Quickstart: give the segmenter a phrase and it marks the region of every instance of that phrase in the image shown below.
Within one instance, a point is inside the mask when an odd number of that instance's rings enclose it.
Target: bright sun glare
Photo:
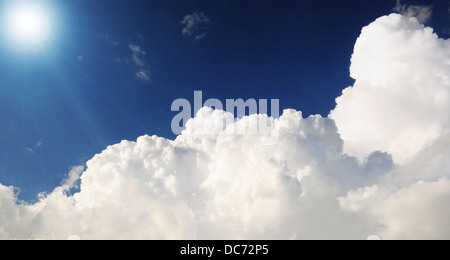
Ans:
[[[23,3],[12,6],[7,12],[7,17],[6,24],[9,35],[14,42],[30,44],[38,44],[47,40],[51,32],[51,23],[48,14],[44,8],[28,3]]]

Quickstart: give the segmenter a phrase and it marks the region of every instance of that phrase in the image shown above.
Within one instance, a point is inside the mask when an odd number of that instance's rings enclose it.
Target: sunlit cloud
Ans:
[[[428,27],[408,15],[392,14],[379,18],[363,29],[355,45],[350,70],[356,84],[345,89],[328,117],[303,115],[300,111],[286,109],[278,119],[255,113],[232,121],[234,114],[204,107],[186,125],[186,130],[173,140],[154,136],[141,136],[135,141],[126,141],[110,146],[89,160],[86,165],[72,168],[63,182],[51,192],[40,194],[38,203],[19,203],[17,188],[0,185],[0,238],[5,239],[328,239],[450,239],[450,167],[448,160],[450,153],[450,63],[450,41],[440,38]],[[227,124],[225,128],[240,129],[253,126],[260,119],[269,120],[271,128],[280,134],[274,145],[260,145],[265,136],[246,132],[238,134],[225,131],[203,133],[201,129],[214,129],[218,125]],[[147,53],[141,45],[130,42],[127,49],[130,64],[136,68],[136,77],[145,82],[151,81]],[[210,22],[202,12],[184,18],[183,33],[190,37],[205,37],[197,31],[198,21]]]

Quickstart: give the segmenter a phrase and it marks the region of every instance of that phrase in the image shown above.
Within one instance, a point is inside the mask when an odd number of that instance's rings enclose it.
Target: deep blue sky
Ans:
[[[205,98],[251,98],[280,99],[281,109],[292,108],[303,111],[305,115],[320,114],[326,116],[343,89],[353,83],[348,71],[354,44],[362,28],[378,17],[391,13],[395,5],[395,0],[336,1],[312,0],[299,1],[273,0],[57,0],[49,1],[56,19],[52,36],[47,44],[38,48],[17,50],[0,40],[0,183],[20,187],[22,200],[33,201],[38,192],[50,191],[59,184],[72,166],[81,165],[108,146],[125,139],[133,140],[144,134],[175,138],[170,129],[172,118],[176,113],[170,111],[172,101],[178,98],[193,99],[193,90],[202,90]],[[198,41],[182,35],[182,17],[195,12],[202,12],[211,20],[204,29],[206,36]],[[427,1],[435,5],[432,25],[443,38],[449,22],[447,0]],[[147,54],[140,56],[151,76],[151,82],[138,81],[135,74],[140,67],[133,63],[130,44],[140,47]]]

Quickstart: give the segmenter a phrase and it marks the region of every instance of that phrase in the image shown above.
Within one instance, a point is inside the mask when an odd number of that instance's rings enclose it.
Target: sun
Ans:
[[[51,34],[51,25],[50,16],[47,10],[42,6],[26,1],[27,2],[22,2],[9,6],[5,13],[5,17],[4,26],[10,40],[17,44],[40,44],[46,41]]]

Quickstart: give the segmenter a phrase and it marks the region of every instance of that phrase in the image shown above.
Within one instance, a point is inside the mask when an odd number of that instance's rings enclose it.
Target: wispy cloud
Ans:
[[[151,75],[150,66],[147,60],[147,53],[144,49],[142,45],[142,37],[139,35],[133,36],[131,40],[120,40],[108,34],[105,34],[104,38],[109,46],[117,53],[113,60],[117,65],[126,67],[128,71],[131,70],[134,74],[136,79],[143,83],[148,84],[151,82]]]
[[[29,154],[34,154],[37,149],[42,147],[43,143],[42,141],[39,141],[37,144],[32,147],[27,147],[25,148],[25,152]]]
[[[106,34],[102,35],[103,39],[105,40],[108,45],[113,46],[119,46],[121,43],[121,41],[115,38],[109,34],[108,33],[104,33]]]
[[[145,58],[147,54],[145,50],[140,45],[130,42],[128,46],[131,52],[131,60],[132,60],[134,64],[138,69],[135,75],[137,79],[145,83],[150,83],[150,79],[151,73],[149,66],[145,60]]]
[[[195,12],[195,13],[187,15],[184,17],[181,23],[184,26],[182,30],[182,34],[187,37],[191,37],[196,41],[203,39],[206,36],[207,32],[206,32],[208,24],[210,23],[210,19],[202,12]]]
[[[136,74],[137,79],[138,79],[144,82],[149,83],[151,82],[150,75],[151,77],[151,73],[150,70],[144,69],[140,69]]]

